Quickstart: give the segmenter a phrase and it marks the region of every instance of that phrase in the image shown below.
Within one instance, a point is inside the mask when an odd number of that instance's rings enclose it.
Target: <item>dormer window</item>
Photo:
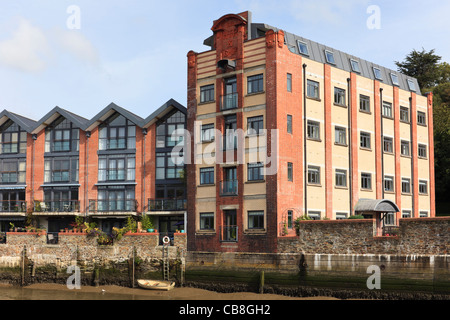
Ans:
[[[135,124],[128,120],[123,116],[118,113],[116,113],[104,122],[106,123],[99,129],[99,150],[115,150],[136,149],[136,128]]]
[[[354,72],[360,73],[361,71],[359,63],[359,61],[352,59],[350,59],[351,67]]]
[[[416,87],[414,81],[410,79],[407,80],[407,81],[410,91],[414,91],[414,92],[416,91]]]
[[[45,152],[75,152],[79,151],[79,128],[74,128],[72,123],[68,120],[63,117],[60,117],[47,128],[45,134]]]
[[[393,85],[398,86],[399,86],[399,80],[397,75],[392,73],[390,74]]]
[[[329,64],[333,64],[333,65],[337,64],[335,62],[334,53],[330,51],[326,50],[325,49],[325,54],[326,60]]]
[[[308,48],[307,43],[301,41],[297,41],[298,48],[300,53],[304,55],[309,56],[309,52]]]
[[[26,153],[27,141],[27,135],[26,131],[22,130],[21,127],[16,124],[11,120],[10,120],[0,127],[0,154],[16,154],[20,153],[22,154]]]
[[[377,80],[383,81],[383,79],[381,71],[379,68],[373,67],[374,75]]]

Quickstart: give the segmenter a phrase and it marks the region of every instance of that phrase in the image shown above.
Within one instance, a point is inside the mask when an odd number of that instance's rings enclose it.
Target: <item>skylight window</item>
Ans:
[[[309,52],[308,47],[306,43],[301,41],[297,41],[299,52],[304,55],[308,55],[309,57]]]
[[[376,79],[383,81],[383,79],[381,71],[379,68],[374,67],[373,69],[374,73]]]
[[[390,75],[393,83],[395,86],[399,86],[399,80],[397,75],[392,73]]]
[[[416,87],[414,81],[410,79],[407,80],[409,88],[411,91],[416,91]]]
[[[353,71],[359,73],[361,72],[360,68],[359,61],[353,60],[355,59],[350,59],[351,66]]]
[[[335,61],[333,52],[326,50],[325,51],[325,56],[328,63],[332,64],[336,64]]]

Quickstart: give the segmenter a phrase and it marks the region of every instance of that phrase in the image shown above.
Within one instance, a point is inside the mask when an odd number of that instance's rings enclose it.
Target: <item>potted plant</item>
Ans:
[[[149,215],[144,215],[142,219],[142,228],[143,230],[147,230],[150,234],[151,233],[155,232],[153,224],[152,217],[148,216]]]

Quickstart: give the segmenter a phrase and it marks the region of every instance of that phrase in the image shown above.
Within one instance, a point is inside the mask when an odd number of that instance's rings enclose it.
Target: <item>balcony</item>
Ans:
[[[238,226],[221,226],[220,241],[223,242],[238,242]]]
[[[220,185],[220,195],[223,196],[237,196],[238,194],[238,180],[229,180],[225,181],[222,181]]]
[[[238,94],[236,93],[231,93],[233,94],[228,94],[221,97],[221,110],[223,111],[227,110],[236,109],[238,108]]]
[[[5,213],[26,213],[27,211],[27,202],[25,201],[16,201],[12,200],[14,201],[0,201],[0,212]]]
[[[185,211],[187,208],[187,200],[185,199],[149,199],[148,202],[148,211],[151,212],[158,212],[179,211]]]
[[[89,200],[89,213],[96,213],[101,212],[99,213],[114,212],[137,212],[138,202],[134,198],[130,200]]]
[[[80,213],[80,201],[76,200],[64,200],[62,201],[34,201],[34,212],[37,213]]]

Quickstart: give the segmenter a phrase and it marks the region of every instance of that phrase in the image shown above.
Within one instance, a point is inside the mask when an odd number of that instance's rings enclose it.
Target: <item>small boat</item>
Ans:
[[[151,290],[158,290],[167,291],[172,290],[175,286],[175,282],[164,281],[144,280],[137,280],[138,284],[140,288]]]

